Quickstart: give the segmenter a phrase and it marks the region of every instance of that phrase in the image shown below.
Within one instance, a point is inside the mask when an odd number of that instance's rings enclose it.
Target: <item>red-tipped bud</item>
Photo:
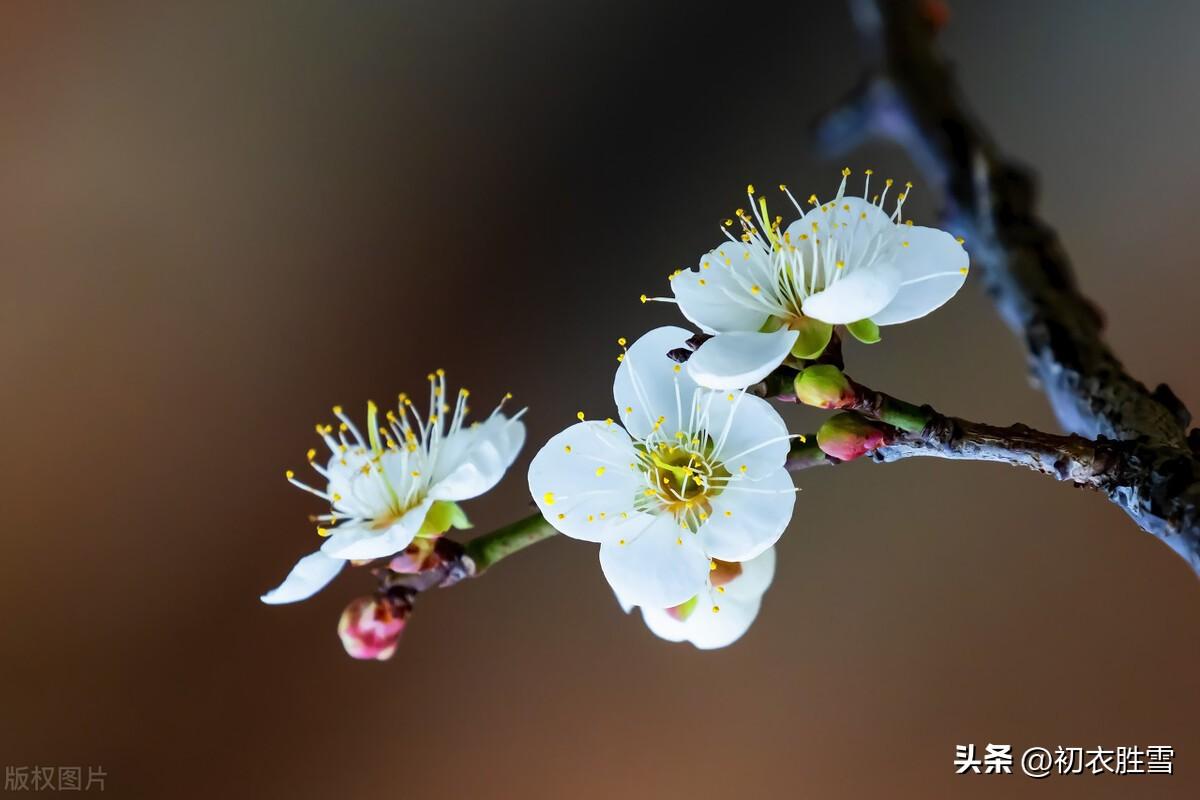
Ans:
[[[409,612],[409,607],[390,598],[362,597],[351,602],[342,613],[338,627],[338,634],[347,653],[354,658],[368,660],[387,660],[394,654]]]
[[[821,364],[808,367],[799,373],[794,381],[794,390],[798,401],[808,405],[826,409],[843,408],[853,404],[856,398],[854,391],[849,381],[838,367],[828,364]]]
[[[883,426],[869,420],[854,412],[842,412],[828,419],[817,432],[817,441],[821,450],[828,455],[843,461],[853,460],[886,444],[887,434]]]

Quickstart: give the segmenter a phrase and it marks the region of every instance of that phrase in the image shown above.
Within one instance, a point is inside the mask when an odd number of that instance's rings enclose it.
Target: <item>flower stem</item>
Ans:
[[[557,532],[540,513],[536,513],[472,540],[465,546],[466,555],[474,562],[476,576],[500,560],[523,549],[555,535]]]

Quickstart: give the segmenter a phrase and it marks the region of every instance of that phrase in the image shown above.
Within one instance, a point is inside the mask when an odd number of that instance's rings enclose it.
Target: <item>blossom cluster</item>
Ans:
[[[528,466],[528,487],[544,521],[568,537],[597,544],[601,570],[625,611],[637,607],[655,635],[708,649],[729,645],[749,629],[775,573],[775,545],[792,519],[797,493],[786,464],[796,439],[775,409],[751,389],[783,366],[797,371],[796,398],[814,405],[838,408],[850,387],[836,367],[818,363],[840,327],[865,344],[880,341],[880,328],[920,318],[946,303],[965,282],[969,262],[961,240],[935,228],[916,226],[902,215],[911,184],[894,193],[890,178],[874,196],[868,169],[861,197],[846,195],[848,168],[834,197],[822,203],[812,194],[806,211],[784,184],[779,189],[799,215],[788,225],[769,212],[767,200],[747,186],[749,212],[741,208],[721,226],[725,240],[699,258],[694,268],[671,274],[671,296],[641,299],[674,303],[702,335],[674,325],[651,330],[630,344],[624,338],[613,385],[614,413],[600,420],[584,415],[545,443]],[[307,455],[324,488],[303,484],[289,470],[288,481],[328,502],[329,511],[314,518],[323,545],[299,561],[281,585],[261,598],[270,604],[306,599],[331,581],[346,564],[388,559],[393,572],[408,572],[449,529],[470,527],[459,503],[495,487],[516,456],[526,435],[518,413],[508,417],[500,404],[483,422],[466,425],[468,391],[461,390],[451,405],[442,371],[430,375],[429,413],[422,418],[406,395],[381,421],[376,405],[369,403],[365,437],[338,406],[333,410],[339,424],[316,427],[330,454],[319,461],[315,449]],[[386,660],[394,650],[409,609],[403,599],[385,592],[350,604],[338,629],[350,655]],[[845,415],[818,440],[823,452],[842,459],[876,444],[846,427],[854,420]]]

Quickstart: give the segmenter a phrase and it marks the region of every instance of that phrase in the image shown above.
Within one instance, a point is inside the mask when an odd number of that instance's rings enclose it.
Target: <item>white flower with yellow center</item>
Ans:
[[[643,607],[641,611],[646,625],[655,635],[672,642],[688,641],[699,649],[716,649],[730,645],[746,633],[758,614],[764,594],[773,580],[776,557],[774,547],[744,563],[715,561],[706,586],[702,592],[684,603],[667,609]],[[634,606],[618,596],[618,600],[628,613]]]
[[[800,358],[816,357],[830,340],[833,325],[846,324],[852,334],[865,341],[878,341],[878,326],[899,324],[922,317],[949,301],[964,283],[968,270],[968,256],[960,241],[939,229],[915,226],[900,215],[908,191],[898,194],[892,214],[882,210],[893,181],[887,179],[882,194],[870,199],[870,170],[862,198],[845,196],[847,169],[834,199],[820,204],[814,194],[809,201],[814,207],[805,214],[786,186],[779,186],[802,216],[783,230],[781,217],[770,217],[765,200],[748,187],[752,217],[740,208],[736,215],[743,231],[740,240],[728,231],[734,220],[726,220],[725,234],[730,241],[701,257],[698,269],[676,272],[671,279],[674,298],[685,316],[712,336],[688,361],[688,371],[699,384],[713,388],[742,388],[763,379],[790,354]]]
[[[544,517],[559,531],[573,538],[599,543],[601,568],[613,589],[628,602],[652,608],[667,608],[687,601],[704,590],[714,559],[739,562],[756,557],[777,541],[792,516],[795,489],[785,466],[790,437],[781,418],[764,400],[744,393],[701,389],[666,353],[681,346],[691,332],[668,326],[648,332],[624,353],[613,385],[620,421],[582,421],[555,435],[535,457],[528,472],[531,492]]]
[[[340,425],[316,426],[331,454],[324,464],[318,463],[316,449],[308,451],[309,464],[325,480],[325,489],[312,488],[287,471],[288,481],[330,503],[330,512],[315,517],[318,534],[326,539],[318,551],[301,559],[281,585],[263,595],[260,600],[273,605],[306,599],[330,582],[349,560],[368,560],[387,557],[405,549],[418,536],[436,537],[450,528],[469,525],[457,502],[473,498],[494,487],[515,458],[525,439],[522,411],[509,418],[502,413],[504,400],[485,421],[466,425],[468,390],[461,390],[452,408],[447,400],[444,371],[430,375],[430,413],[423,419],[408,397],[401,393],[397,412],[388,412],[381,425],[376,405],[369,402],[366,438],[338,406],[333,409]]]

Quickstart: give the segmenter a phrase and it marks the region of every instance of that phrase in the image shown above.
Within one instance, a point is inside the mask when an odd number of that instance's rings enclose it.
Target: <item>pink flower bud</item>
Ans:
[[[387,660],[393,655],[404,627],[409,607],[390,598],[362,597],[351,602],[342,613],[338,627],[338,634],[347,653],[353,658],[368,660]]]
[[[854,412],[843,412],[832,417],[821,426],[817,433],[817,441],[821,450],[828,455],[843,461],[852,460],[872,451],[887,443],[887,432],[880,424],[871,421]]]
[[[416,538],[405,550],[392,557],[388,564],[388,569],[394,572],[402,574],[418,574],[434,567],[441,561],[436,558],[434,551],[436,540],[431,538]]]
[[[855,393],[850,383],[843,373],[835,366],[827,364],[809,366],[799,373],[793,382],[797,401],[815,407],[830,409],[847,407],[855,402]]]

